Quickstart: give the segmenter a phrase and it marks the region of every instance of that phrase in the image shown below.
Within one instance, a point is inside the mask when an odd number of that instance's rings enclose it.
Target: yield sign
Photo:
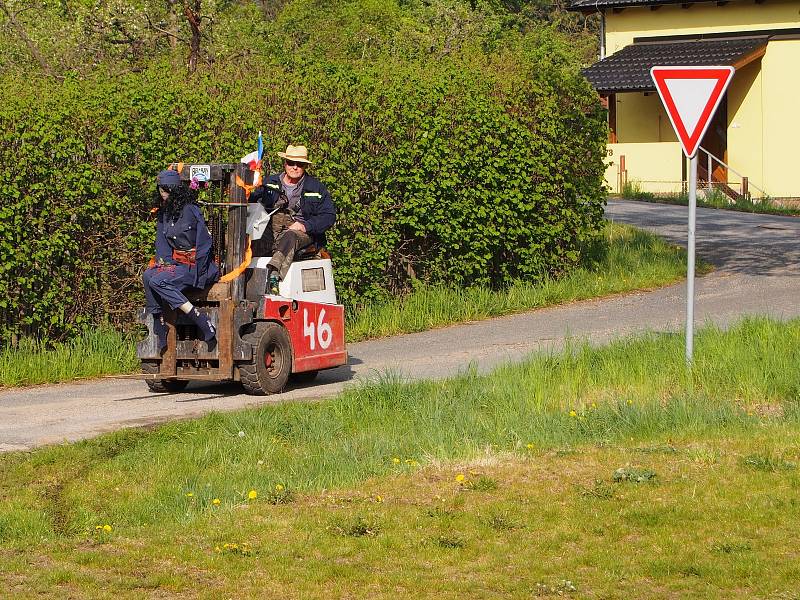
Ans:
[[[689,158],[694,156],[729,83],[735,70],[732,66],[653,66],[650,72],[661,99],[683,148],[685,155]]]

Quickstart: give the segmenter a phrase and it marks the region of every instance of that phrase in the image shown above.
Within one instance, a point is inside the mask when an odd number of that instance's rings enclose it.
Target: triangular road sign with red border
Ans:
[[[735,69],[731,66],[653,66],[650,71],[657,90],[686,156],[690,158],[695,155],[706,131],[733,76]]]

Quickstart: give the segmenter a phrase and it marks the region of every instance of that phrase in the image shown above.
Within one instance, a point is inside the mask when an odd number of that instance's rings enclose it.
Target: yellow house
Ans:
[[[706,134],[699,153],[699,180],[707,182],[709,170],[713,182],[731,195],[744,192],[756,197],[800,198],[800,50],[800,0],[573,0],[570,10],[601,14],[600,60],[583,72],[607,104],[610,131],[607,182],[617,193],[625,182],[637,183],[642,190],[657,193],[679,192],[687,178],[687,163],[649,74],[651,66],[728,65],[736,67],[735,75]]]

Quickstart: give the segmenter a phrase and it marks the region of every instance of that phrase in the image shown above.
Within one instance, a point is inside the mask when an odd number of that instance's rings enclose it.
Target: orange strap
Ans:
[[[182,162],[178,162],[175,169],[179,174],[182,173],[183,167],[184,167],[184,163]],[[170,163],[167,170],[173,170],[173,163]]]
[[[246,199],[249,199],[250,193],[257,187],[254,185],[249,185],[244,182],[238,174],[236,176],[236,184],[245,190]]]
[[[250,236],[247,236],[247,244],[243,261],[237,268],[221,277],[219,281],[224,283],[232,281],[239,277],[246,269],[249,265],[252,259],[251,241]]]

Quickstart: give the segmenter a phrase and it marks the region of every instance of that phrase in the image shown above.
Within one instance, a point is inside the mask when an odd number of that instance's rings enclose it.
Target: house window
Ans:
[[[608,139],[608,143],[617,143],[617,121],[616,98],[616,94],[610,94],[601,96],[601,103],[607,111],[607,119],[609,130]]]

